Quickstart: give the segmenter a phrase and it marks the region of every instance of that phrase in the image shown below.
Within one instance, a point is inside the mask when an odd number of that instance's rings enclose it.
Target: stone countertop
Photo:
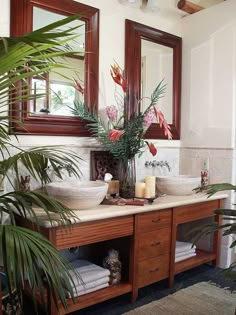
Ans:
[[[171,208],[185,205],[192,204],[209,201],[211,200],[224,199],[228,197],[228,194],[224,193],[217,193],[212,196],[209,199],[205,193],[200,193],[191,195],[183,196],[174,196],[168,195],[160,197],[154,200],[153,204],[145,204],[144,206],[124,205],[105,205],[101,204],[97,207],[92,209],[86,210],[73,210],[76,217],[71,219],[71,223],[77,223],[93,221],[137,214],[138,213],[142,213],[159,210]],[[52,222],[50,222],[47,216],[44,211],[40,208],[34,208],[40,225],[47,228],[52,227],[58,226],[60,222],[57,222],[58,216],[56,213],[52,213],[51,218]]]

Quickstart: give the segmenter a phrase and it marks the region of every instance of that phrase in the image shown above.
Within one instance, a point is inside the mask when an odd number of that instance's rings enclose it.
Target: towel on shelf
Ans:
[[[187,254],[177,257],[175,257],[175,262],[178,262],[186,259],[189,258],[196,256],[196,253],[189,253],[191,254]]]
[[[79,292],[75,293],[74,292],[74,297],[76,297],[89,293],[96,291],[100,289],[101,289],[105,288],[109,286],[109,285],[108,281],[107,283],[104,283],[99,285],[95,287],[93,287],[89,289],[85,289]],[[67,295],[70,299],[71,297],[71,296],[69,292],[67,292]]]
[[[175,252],[177,253],[186,252],[184,251],[194,249],[196,248],[195,244],[194,247],[192,243],[177,241],[176,240],[176,245]]]
[[[88,290],[92,288],[97,287],[101,285],[109,283],[109,277],[104,277],[99,279],[83,284],[79,285],[73,288],[73,291],[74,295],[75,295],[80,292],[86,290]]]
[[[193,247],[193,249],[184,251],[185,252],[175,253],[175,256],[176,258],[179,257],[190,254],[195,253],[196,253],[196,251]]]
[[[74,282],[74,286],[83,285],[90,282],[95,281],[102,278],[107,277],[111,274],[109,270],[92,263],[86,260],[77,260],[70,263],[72,269],[68,271]]]

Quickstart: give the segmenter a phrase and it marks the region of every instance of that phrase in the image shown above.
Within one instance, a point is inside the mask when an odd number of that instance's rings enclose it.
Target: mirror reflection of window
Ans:
[[[172,116],[173,92],[173,49],[166,46],[160,45],[156,43],[141,39],[141,56],[142,60],[141,71],[141,94],[142,100],[141,107],[141,111],[144,111],[150,103],[150,98],[152,93],[160,81],[164,79],[163,83],[167,85],[166,86],[164,97],[159,100],[157,105],[160,110],[164,113],[165,117],[168,122],[172,122],[173,118]]]
[[[58,62],[66,66],[67,68],[57,69],[57,72],[50,72],[46,80],[35,78],[32,81],[32,89],[36,95],[36,93],[45,93],[42,91],[46,91],[47,95],[41,98],[34,100],[31,109],[34,113],[41,114],[48,114],[64,116],[73,116],[69,107],[74,108],[74,100],[77,98],[84,101],[83,95],[78,95],[78,93],[73,86],[73,79],[78,80],[83,87],[84,85],[84,73],[85,64],[84,60],[85,46],[85,22],[77,20],[70,23],[63,27],[73,27],[81,23],[81,26],[75,31],[79,34],[77,38],[69,43],[72,50],[81,52],[77,55],[73,55],[72,57],[58,58]],[[65,16],[35,7],[33,9],[33,30],[36,30],[49,24],[57,21],[65,17]]]

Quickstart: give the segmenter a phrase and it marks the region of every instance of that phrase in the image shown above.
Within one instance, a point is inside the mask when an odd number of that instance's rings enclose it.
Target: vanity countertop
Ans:
[[[191,195],[183,196],[174,196],[168,195],[155,199],[152,204],[145,204],[144,206],[122,205],[123,206],[113,205],[106,205],[101,204],[97,207],[92,209],[86,210],[74,210],[75,218],[71,219],[71,223],[76,223],[93,221],[112,218],[124,216],[153,211],[171,208],[185,205],[192,204],[209,201],[211,200],[224,199],[228,197],[228,194],[224,193],[217,193],[212,196],[209,199],[205,193],[199,193]],[[51,218],[53,222],[49,221],[47,216],[43,210],[39,208],[34,208],[35,211],[39,220],[39,224],[44,227],[48,228],[52,226],[59,226],[58,222],[54,221],[59,217],[56,213],[52,213]]]

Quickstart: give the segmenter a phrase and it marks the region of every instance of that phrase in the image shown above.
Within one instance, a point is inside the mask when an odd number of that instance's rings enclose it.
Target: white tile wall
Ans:
[[[234,149],[225,149],[187,148],[181,148],[180,150],[179,169],[180,173],[194,174],[199,175],[205,159],[209,159],[209,184],[224,182],[235,184],[236,176],[235,174],[236,160],[235,156],[236,154]],[[221,251],[220,266],[226,268],[232,261],[233,263],[235,257],[234,250],[230,250],[229,247],[233,238],[224,236],[221,242]],[[235,209],[234,205],[236,196],[234,192],[231,192],[225,202],[224,208]]]

